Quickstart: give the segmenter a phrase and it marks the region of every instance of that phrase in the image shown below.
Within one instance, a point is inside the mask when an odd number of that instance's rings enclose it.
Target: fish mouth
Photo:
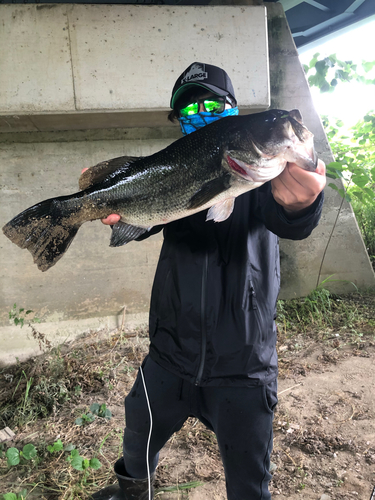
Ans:
[[[287,120],[284,124],[283,131],[285,137],[290,141],[285,151],[284,156],[287,162],[294,163],[303,169],[309,171],[316,171],[318,159],[315,150],[313,140],[314,136],[304,125],[302,121],[302,117],[299,110],[293,110],[288,113]]]

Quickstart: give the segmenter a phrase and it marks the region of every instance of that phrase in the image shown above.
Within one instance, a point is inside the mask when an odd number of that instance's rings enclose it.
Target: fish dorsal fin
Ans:
[[[100,163],[89,168],[80,175],[79,182],[79,189],[84,190],[89,188],[92,186],[101,182],[109,175],[121,167],[125,167],[138,160],[143,157],[123,156],[108,160]]]
[[[221,177],[212,180],[207,182],[202,186],[200,190],[195,193],[191,198],[188,204],[188,209],[195,209],[200,207],[208,203],[216,196],[229,189],[231,176],[228,172]]]
[[[206,221],[213,220],[216,222],[222,222],[226,220],[232,213],[234,208],[235,198],[231,197],[221,201],[212,206],[209,210],[207,214]]]
[[[129,242],[132,241],[151,229],[152,228],[147,228],[131,225],[121,221],[120,221],[113,225],[113,229],[110,242],[110,247],[115,247],[124,245]]]

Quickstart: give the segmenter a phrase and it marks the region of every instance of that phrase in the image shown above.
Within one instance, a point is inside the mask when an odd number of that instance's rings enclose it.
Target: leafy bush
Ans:
[[[367,249],[368,254],[373,266],[375,272],[375,206],[368,204],[364,204],[354,199],[352,201],[352,206],[355,213],[358,224],[363,237],[364,243]]]

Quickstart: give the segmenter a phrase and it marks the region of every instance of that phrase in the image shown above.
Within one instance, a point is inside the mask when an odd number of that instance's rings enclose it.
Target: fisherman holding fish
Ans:
[[[113,465],[118,482],[92,495],[93,500],[151,500],[159,452],[170,437],[181,428],[188,417],[194,416],[215,433],[224,467],[228,500],[269,500],[270,463],[273,413],[277,400],[276,306],[280,286],[279,237],[294,240],[306,239],[318,223],[321,215],[325,182],[325,164],[315,156],[312,133],[304,126],[299,111],[270,110],[260,113],[238,116],[237,102],[231,80],[224,70],[213,65],[194,62],[179,76],[172,91],[170,120],[178,119],[184,136],[161,151],[146,157],[119,157],[94,165],[80,176],[80,192],[43,201],[23,211],[4,226],[3,232],[13,243],[30,251],[40,271],[46,271],[62,257],[82,224],[95,218],[113,226],[110,246],[119,246],[134,240],[139,241],[162,230],[164,238],[152,290],[149,320],[150,350],[141,367],[134,385],[125,401],[126,425],[123,442],[123,456]]]
[[[271,498],[268,486],[271,476],[269,472],[273,436],[272,431],[273,412],[277,402],[276,304],[280,283],[278,237],[299,240],[308,237],[320,220],[325,182],[325,164],[319,159],[315,171],[308,171],[290,162],[278,177],[237,198],[233,212],[224,223],[206,222],[206,214],[202,212],[154,229],[146,236],[164,228],[164,240],[153,286],[150,313],[150,353],[144,361],[134,385],[125,400],[126,420],[122,458],[114,465],[119,484],[105,488],[92,496],[97,500],[128,500],[153,498],[152,484],[160,450],[171,436],[180,429],[189,416],[197,418],[216,434],[225,472],[228,500],[266,500]],[[178,119],[184,136],[225,117],[239,114],[231,79],[224,70],[215,66],[196,62],[189,66],[177,80],[172,92],[170,120]],[[121,216],[112,214],[101,222],[114,225]]]

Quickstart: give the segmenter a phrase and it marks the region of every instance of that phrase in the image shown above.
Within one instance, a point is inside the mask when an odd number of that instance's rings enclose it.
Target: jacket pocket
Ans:
[[[252,281],[251,279],[252,278],[248,279],[247,286],[245,287],[245,291],[242,304],[242,308],[245,310],[256,310],[258,309],[257,298],[256,292]]]
[[[262,386],[263,392],[263,399],[265,407],[268,413],[272,413],[273,414],[276,408],[278,402],[277,391],[277,379],[275,379],[275,380],[264,386]]]

